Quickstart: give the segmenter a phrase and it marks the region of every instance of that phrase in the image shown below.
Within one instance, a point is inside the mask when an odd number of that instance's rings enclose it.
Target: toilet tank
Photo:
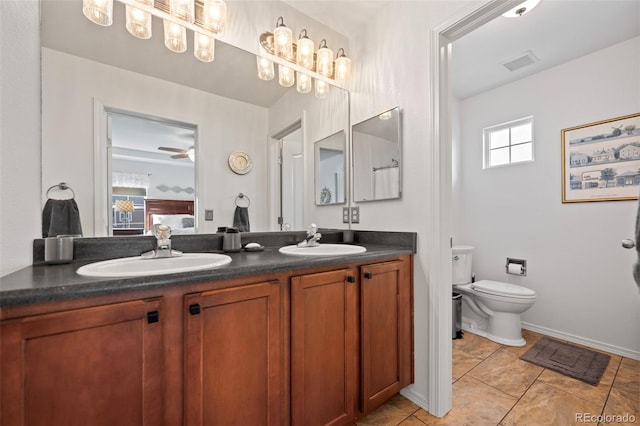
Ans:
[[[452,247],[452,265],[453,269],[452,280],[452,285],[457,285],[471,283],[472,277],[472,253],[475,248],[471,246],[457,245]]]

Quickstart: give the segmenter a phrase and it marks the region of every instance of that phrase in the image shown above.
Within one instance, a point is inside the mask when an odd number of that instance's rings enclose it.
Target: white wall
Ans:
[[[565,204],[561,203],[561,129],[629,114],[640,112],[640,38],[635,38],[513,83],[461,101],[461,138],[459,184],[456,188],[455,243],[475,246],[474,267],[477,279],[491,279],[510,282],[532,288],[537,294],[536,304],[521,316],[525,327],[640,359],[640,293],[632,278],[632,267],[636,251],[621,248],[621,239],[633,238],[637,201],[597,202]],[[535,162],[482,170],[482,128],[530,115],[534,116]],[[527,277],[507,275],[504,268],[506,256],[527,259]]]
[[[62,181],[66,182],[74,189],[81,214],[81,221],[85,235],[93,235],[94,213],[93,159],[94,155],[94,99],[105,106],[197,125],[198,129],[198,147],[196,154],[199,230],[203,232],[215,232],[217,226],[232,226],[236,198],[240,191],[251,198],[250,219],[252,230],[267,230],[267,219],[259,213],[267,208],[266,192],[267,166],[261,161],[255,161],[266,157],[267,109],[124,70],[49,49],[42,48],[42,169],[43,189]],[[228,155],[234,151],[245,151],[255,162],[252,171],[245,175],[237,175],[228,168]],[[204,209],[214,209],[214,221],[204,221]]]
[[[119,159],[114,158],[112,161],[112,172],[117,172],[147,175],[148,179],[147,197],[157,199],[190,200],[194,200],[195,196],[194,192],[184,191],[188,188],[195,189],[195,171],[193,166],[175,166],[142,161]],[[171,188],[180,188],[176,191]],[[165,190],[164,187],[170,188]]]
[[[0,193],[0,277],[32,263],[32,240],[41,236],[40,167],[40,68],[39,3],[22,0],[4,0],[0,4]]]
[[[303,132],[304,182],[304,201],[303,223],[307,226],[312,222],[323,228],[342,228],[348,226],[342,223],[342,208],[347,204],[327,205],[319,206],[315,205],[315,176],[314,143],[343,130],[345,135],[349,135],[349,96],[347,91],[332,86],[326,99],[316,99],[313,93],[300,94],[294,90],[288,92],[277,101],[269,110],[269,135],[274,135],[287,128],[297,121],[302,121]],[[277,165],[273,152],[270,152],[271,173],[276,173]],[[271,195],[271,201],[277,201],[277,196]],[[350,164],[347,151],[346,164]],[[273,145],[277,142],[273,139],[269,142]],[[277,190],[272,189],[272,194]]]
[[[428,358],[429,346],[429,312],[437,302],[430,297],[430,287],[448,283],[429,283],[428,278],[428,254],[425,248],[430,237],[428,230],[436,219],[429,214],[430,208],[427,201],[431,196],[429,192],[430,170],[424,165],[436,160],[430,158],[430,146],[438,141],[431,140],[428,123],[431,113],[429,87],[430,76],[429,57],[430,30],[472,3],[461,1],[393,1],[374,18],[363,32],[351,39],[351,51],[358,60],[353,63],[353,79],[350,85],[351,97],[351,123],[357,123],[397,106],[401,109],[402,158],[403,190],[401,199],[357,204],[360,208],[360,223],[353,229],[373,229],[395,231],[412,231],[418,233],[418,252],[415,258],[414,279],[415,365],[415,384],[403,393],[422,406],[428,408],[429,402],[441,398],[447,399],[447,389],[438,389],[434,377],[429,377],[428,366],[435,361]],[[431,342],[436,346],[440,344],[435,342],[436,337],[431,335]],[[450,345],[450,333],[446,340]],[[447,367],[440,365],[443,370]]]

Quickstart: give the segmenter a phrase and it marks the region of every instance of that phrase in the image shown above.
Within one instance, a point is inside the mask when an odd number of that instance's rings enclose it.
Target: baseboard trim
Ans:
[[[428,402],[424,395],[418,393],[414,391],[415,386],[409,386],[400,390],[400,394],[414,403],[418,405],[423,409],[429,413],[428,406]]]
[[[522,322],[521,327],[525,329],[543,334],[548,336],[553,337],[592,348],[640,361],[640,352],[627,349],[590,339],[539,326],[530,323]]]

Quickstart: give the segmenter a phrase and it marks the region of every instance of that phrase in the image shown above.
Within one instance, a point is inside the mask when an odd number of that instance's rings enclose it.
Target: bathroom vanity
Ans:
[[[65,265],[35,265],[3,278],[0,296],[1,369],[0,400],[5,424],[84,424],[155,425],[197,424],[348,425],[372,411],[413,381],[413,342],[412,293],[415,233],[391,233],[391,239],[375,239],[377,233],[356,233],[356,242],[367,247],[367,252],[350,256],[308,258],[282,255],[273,244],[261,252],[231,253],[232,263],[216,269],[160,276],[102,279],[82,277],[74,273],[87,260]],[[180,248],[180,239],[175,237],[174,246]],[[255,241],[261,234],[247,235]]]

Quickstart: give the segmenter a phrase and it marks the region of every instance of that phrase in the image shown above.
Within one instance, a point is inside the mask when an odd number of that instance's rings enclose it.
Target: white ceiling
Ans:
[[[541,71],[631,38],[640,35],[640,0],[542,0],[536,8],[519,18],[497,18],[456,41],[453,46],[452,86],[455,97],[465,98]],[[390,1],[336,0],[286,0],[286,3],[337,31],[349,36],[366,24],[369,19],[388,5]],[[514,72],[508,71],[502,64],[519,56],[530,49],[540,61],[532,65]]]

